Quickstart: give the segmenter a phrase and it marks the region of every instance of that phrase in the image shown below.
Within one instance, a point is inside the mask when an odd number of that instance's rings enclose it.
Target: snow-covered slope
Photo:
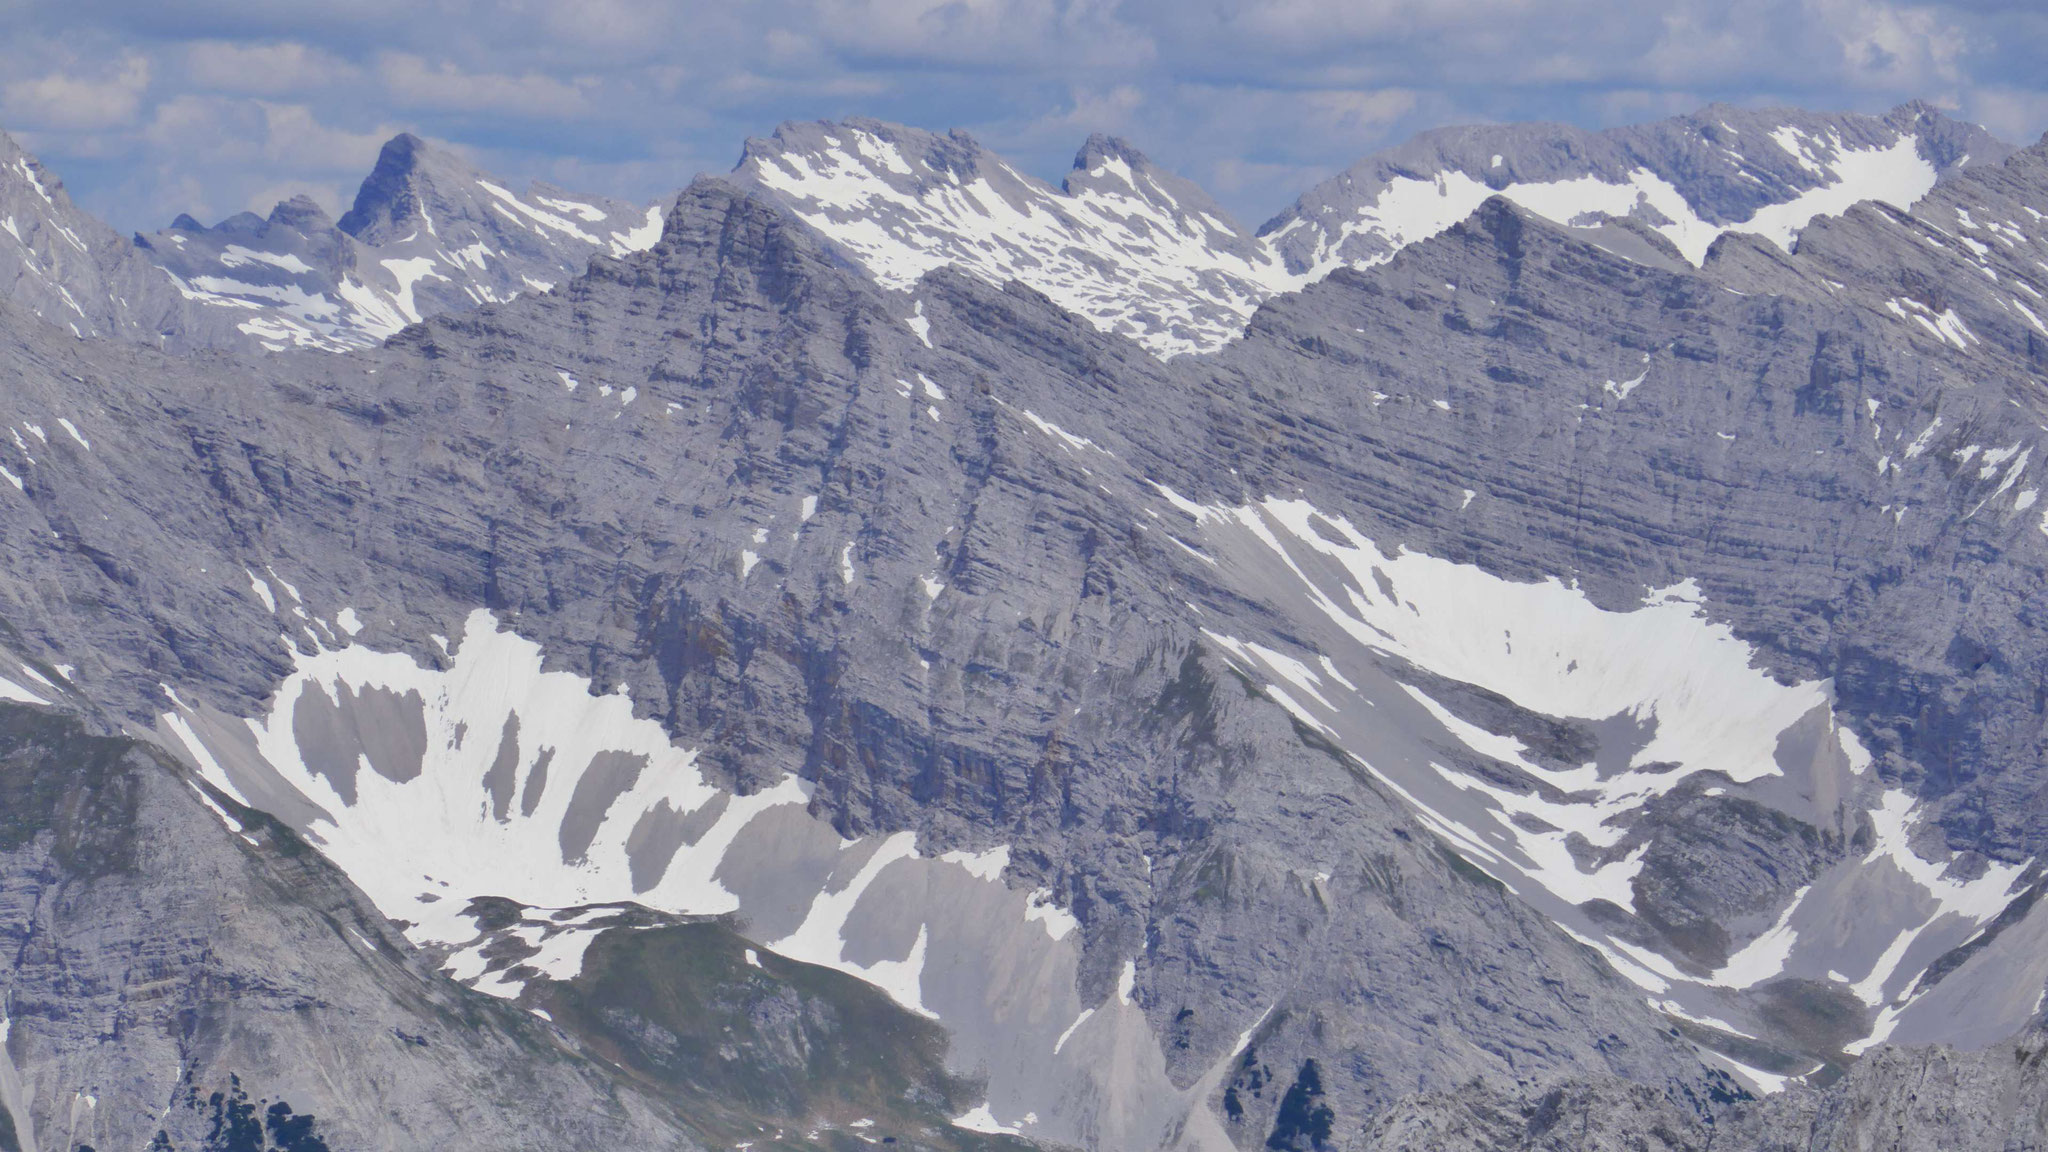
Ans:
[[[1158,1039],[1131,995],[1132,961],[1114,998],[1086,1007],[1077,982],[1082,955],[1078,921],[1047,890],[1009,887],[1007,845],[978,853],[921,851],[913,831],[846,839],[808,810],[814,788],[793,776],[746,795],[716,788],[654,718],[636,717],[633,699],[568,672],[543,670],[542,649],[478,610],[446,645],[445,668],[351,642],[366,625],[351,608],[320,619],[299,603],[295,585],[271,570],[245,572],[250,596],[344,646],[299,654],[267,717],[241,722],[181,699],[162,724],[215,787],[293,824],[417,943],[444,953],[449,974],[493,995],[517,1000],[535,978],[574,978],[592,941],[633,904],[672,914],[732,916],[759,950],[852,974],[951,1033],[950,1066],[986,1081],[984,1103],[954,1120],[961,1127],[1111,1148],[1231,1146],[1204,1100],[1227,1073],[1232,1051],[1193,1086],[1169,1081]],[[513,899],[539,914],[506,937],[473,900]]]
[[[960,132],[942,136],[869,120],[783,125],[772,138],[750,140],[735,175],[774,194],[893,290],[909,290],[923,273],[945,263],[997,284],[1018,279],[1103,329],[1131,337],[1161,358],[1213,350],[1239,335],[1261,300],[1317,281],[1339,267],[1367,267],[1466,218],[1491,195],[1502,195],[1558,223],[1586,225],[1620,217],[1639,221],[1695,266],[1724,231],[1753,231],[1787,248],[1807,221],[1873,199],[1907,208],[1950,169],[2001,160],[2011,149],[1980,130],[1915,103],[1882,117],[1712,107],[1693,115],[1598,134],[1562,125],[1528,124],[1442,129],[1365,160],[1316,188],[1252,236],[1191,182],[1161,170],[1122,141],[1090,138],[1060,189],[1032,179]]]
[[[1879,781],[1864,743],[1837,717],[1830,681],[1783,682],[1752,663],[1757,651],[1717,623],[1693,582],[1654,591],[1633,609],[1605,610],[1559,579],[1517,584],[1467,565],[1377,543],[1304,500],[1273,498],[1242,506],[1194,504],[1170,493],[1157,524],[1199,552],[1222,580],[1265,598],[1285,615],[1294,641],[1205,633],[1273,699],[1400,795],[1441,840],[1604,957],[1665,1015],[1740,1043],[1783,1027],[1770,988],[1801,981],[1873,1014],[1844,1050],[1857,1054],[1905,1030],[1915,1040],[1986,1042],[2032,1011],[2048,962],[2016,939],[1964,1000],[1928,970],[2004,914],[2036,873],[2030,865],[1923,854],[1925,813],[1910,793]],[[1813,878],[1715,965],[1677,954],[1634,927],[1645,867],[1692,833],[1671,812],[1725,800],[1792,811],[1819,827],[1861,828],[1854,850]],[[1510,719],[1512,709],[1586,725],[1596,739],[1567,750]],[[1732,1069],[1757,1088],[1772,1091],[1786,1078],[1730,1060]]]
[[[1659,234],[1696,266],[1716,238],[1728,230],[1760,234],[1787,248],[1807,221],[1869,199],[1909,208],[1950,169],[2000,161],[2012,150],[1977,127],[1951,120],[1927,105],[1909,103],[1882,117],[1712,105],[1697,114],[1597,133],[1557,124],[1514,124],[1439,129],[1363,161],[1314,189],[1259,231],[1295,274],[1317,279],[1338,266],[1369,266],[1462,220],[1490,196],[1501,195],[1557,223],[1582,225],[1613,218],[1634,218]]]
[[[1018,279],[1105,330],[1130,336],[1161,357],[1213,348],[1236,336],[1260,300],[1296,284],[1270,250],[1191,183],[1162,171],[1122,141],[1099,136],[1089,139],[1060,189],[1025,175],[962,133],[940,136],[867,119],[840,123],[784,124],[771,139],[750,139],[736,175],[771,192],[852,255],[887,288],[908,291],[927,270],[948,264],[996,284]]]
[[[425,316],[461,310],[550,287],[582,272],[593,254],[620,256],[650,247],[660,235],[660,210],[535,184],[520,194],[448,152],[407,134],[388,142],[350,210],[337,224],[305,197],[279,204],[267,218],[244,212],[209,228],[186,216],[139,243],[190,299],[229,317],[238,329],[272,350],[292,346],[339,350],[373,344]]]

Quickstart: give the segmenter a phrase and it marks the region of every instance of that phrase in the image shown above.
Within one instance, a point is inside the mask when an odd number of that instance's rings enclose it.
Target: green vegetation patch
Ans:
[[[139,754],[136,742],[124,738],[93,736],[73,717],[30,706],[0,703],[0,851],[15,851],[47,834],[53,836],[52,853],[68,870],[85,877],[130,872],[134,866],[134,827],[139,801],[140,783],[129,757]]]
[[[901,1008],[875,988],[843,973],[782,958],[751,946],[722,922],[605,931],[590,945],[581,973],[570,982],[547,985],[539,1000],[557,1024],[664,1097],[711,1139],[753,1143],[755,1148],[925,1148],[969,1150],[1031,1147],[1025,1142],[952,1128],[946,1121],[980,1102],[981,1086],[947,1074],[944,1063],[947,1039],[941,1026]]]

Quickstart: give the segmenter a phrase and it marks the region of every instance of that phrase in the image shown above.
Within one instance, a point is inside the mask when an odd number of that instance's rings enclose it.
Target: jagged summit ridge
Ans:
[[[1162,357],[1212,348],[1236,335],[1257,303],[1292,283],[1279,264],[1253,236],[1189,183],[1161,172],[1128,144],[1097,136],[1083,148],[1062,189],[1027,176],[961,132],[943,136],[870,120],[782,125],[772,138],[749,140],[736,176],[772,194],[854,257],[887,288],[907,292],[926,271],[948,264],[995,284],[1019,279],[1102,328],[1130,337]]]
[[[1502,195],[1556,223],[1583,224],[1611,218],[1634,218],[1661,235],[1696,265],[1716,237],[1731,230],[1764,235],[1786,248],[1809,220],[1872,199],[1910,208],[1945,173],[1969,164],[1997,163],[2013,151],[1980,128],[1950,119],[1929,105],[1912,102],[1882,117],[1712,105],[1692,115],[1594,133],[1562,124],[1510,124],[1436,129],[1368,158],[1320,185],[1259,230],[1294,273],[1314,278],[1336,267],[1374,264],[1462,219],[1489,195]]]
[[[383,146],[369,176],[361,183],[351,208],[340,218],[341,229],[371,244],[389,238],[389,229],[419,220],[422,212],[422,186],[432,183],[425,169],[440,158],[440,167],[458,182],[465,176],[481,179],[481,174],[456,160],[452,153],[434,153],[422,139],[410,133],[400,133]]]
[[[784,125],[771,138],[750,140],[736,174],[780,198],[892,289],[907,290],[927,270],[945,262],[996,284],[1019,279],[1105,330],[1131,337],[1160,357],[1213,350],[1237,336],[1262,301],[1317,281],[1339,267],[1367,267],[1464,219],[1495,194],[1560,224],[1624,222],[1652,244],[1698,266],[1714,240],[1728,231],[1757,232],[1787,248],[1809,220],[1872,198],[1907,208],[1952,169],[2000,160],[2012,150],[1983,131],[1916,102],[1879,117],[1712,106],[1694,115],[1598,133],[1553,123],[1442,128],[1360,161],[1251,234],[1194,183],[1155,166],[1128,142],[1103,134],[1089,137],[1060,189],[1034,181],[960,131],[941,136],[870,120]]]
[[[649,247],[660,237],[660,209],[575,193],[538,182],[519,194],[451,151],[405,133],[387,142],[349,210],[337,222],[304,197],[282,203],[266,218],[243,212],[207,229],[186,215],[140,243],[192,299],[235,315],[238,330],[270,349],[300,346],[339,351],[375,343],[428,315],[462,310],[550,287],[581,272],[593,254],[620,256]]]
[[[1561,125],[1525,124],[1438,129],[1352,166],[1255,231],[1238,223],[1197,185],[1154,164],[1127,141],[1098,133],[1087,139],[1059,188],[1025,175],[962,131],[936,134],[867,119],[784,125],[770,138],[748,140],[735,176],[777,198],[890,289],[906,293],[927,270],[947,264],[992,283],[1022,281],[1103,330],[1130,337],[1158,357],[1211,351],[1236,338],[1260,303],[1346,267],[1368,267],[1468,216],[1494,194],[1562,224],[1615,224],[1610,251],[1699,264],[1715,239],[1730,231],[1758,233],[1787,248],[1808,221],[1870,198],[1907,208],[1948,171],[2001,159],[2011,150],[1981,130],[1915,102],[1878,117],[1710,106],[1695,115],[1596,133]],[[266,218],[243,212],[209,229],[186,214],[140,243],[140,255],[77,212],[29,160],[0,170],[23,227],[45,182],[75,220],[36,232],[32,279],[15,270],[14,292],[47,320],[178,348],[231,344],[346,350],[376,342],[425,316],[498,302],[579,274],[592,254],[626,255],[659,239],[660,206],[644,208],[537,184],[518,194],[447,149],[408,133],[391,139],[339,222],[308,202],[285,202]],[[170,274],[170,291],[144,272],[151,262]],[[922,323],[914,300],[907,321]]]

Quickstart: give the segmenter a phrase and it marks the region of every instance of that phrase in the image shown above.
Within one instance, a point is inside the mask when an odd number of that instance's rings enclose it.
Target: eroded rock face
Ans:
[[[274,820],[202,794],[155,749],[123,738],[89,735],[77,721],[18,703],[0,704],[0,791],[7,798],[0,838],[0,932],[10,954],[0,1057],[0,1110],[16,1147],[284,1148],[489,1144],[534,1149],[585,1146],[698,1147],[669,1105],[624,1083],[527,1013],[512,1011],[441,978],[319,855]]]
[[[25,669],[0,687],[154,732],[204,779],[323,850],[410,939],[474,988],[539,1008],[635,926],[727,915],[739,948],[860,978],[945,1039],[944,1068],[917,1079],[960,1124],[1086,1147],[1320,1147],[1458,1128],[1476,1140],[1634,1139],[1661,1125],[1674,1148],[1753,1088],[1862,1070],[1881,1039],[1989,1044],[2029,1016],[2039,996],[2030,675],[2043,536],[2031,473],[2038,379],[2019,282],[2031,283],[2040,156],[2032,151],[1936,192],[1987,232],[1863,208],[1783,252],[1765,240],[1723,239],[1701,267],[1642,256],[1641,234],[1561,228],[1503,201],[1387,262],[1266,303],[1228,351],[1165,363],[1028,290],[938,268],[905,301],[848,264],[794,212],[732,183],[700,181],[676,202],[661,244],[542,296],[429,323],[363,354],[195,363],[18,328],[5,420],[0,610]],[[682,1032],[585,988],[587,1028],[667,1076]],[[254,1091],[325,1118],[333,1097],[295,1085]],[[1442,1111],[1474,1079],[1501,1086],[1488,1114]],[[790,1051],[800,1011],[787,1000],[756,1023]]]
[[[94,675],[133,685],[139,719],[177,711],[217,761],[233,767],[232,723],[199,707],[262,715],[282,675],[280,627],[305,646],[399,649],[413,667],[454,667],[480,638],[465,625],[478,603],[542,651],[600,654],[569,669],[656,716],[715,787],[764,797],[792,776],[810,792],[804,824],[736,839],[723,881],[762,946],[800,933],[889,832],[915,832],[922,857],[1010,848],[993,881],[947,864],[976,903],[930,904],[938,883],[871,878],[908,936],[871,915],[844,930],[846,964],[905,964],[923,930],[921,1004],[949,1026],[959,1073],[985,1076],[992,1122],[1056,1140],[1136,1147],[1188,1123],[1212,1147],[1232,1139],[1213,1102],[1253,1030],[1266,1060],[1331,1066],[1330,1105],[1352,1115],[1413,1077],[1462,1079],[1492,1059],[1436,1044],[1439,1028],[1502,1038],[1534,1032],[1564,1065],[1587,1061],[1678,1086],[1712,1078],[1600,963],[1435,843],[1399,806],[1215,659],[1129,528],[1145,490],[1120,475],[1114,503],[1076,480],[1093,459],[1032,421],[1085,430],[1122,455],[1108,387],[1076,412],[1068,355],[1116,353],[1163,387],[1155,360],[1075,327],[1035,299],[944,278],[948,310],[989,309],[985,350],[938,354],[896,319],[891,301],[829,258],[774,208],[704,184],[650,263],[605,265],[557,303],[616,326],[521,355],[521,369],[492,349],[554,327],[552,320],[478,321],[356,361],[292,358],[300,395],[357,393],[269,410],[284,454],[189,491],[246,491],[277,552],[234,562],[187,528],[181,547],[222,631],[205,644],[239,652],[181,712],[151,683],[111,669]],[[220,778],[326,842],[373,789],[456,785],[381,752],[353,775],[353,804],[321,765],[356,746],[339,744],[284,787],[254,769]],[[520,712],[516,786],[489,785],[509,714],[470,718],[460,743],[476,755],[464,817],[495,825],[496,795],[517,824],[543,748],[538,713]],[[363,731],[362,700],[407,701],[414,686],[371,679],[288,698],[268,730],[297,739],[301,709],[327,732]],[[550,803],[578,794],[595,752],[554,756],[530,817],[562,812],[538,867],[590,830]],[[619,844],[620,899],[634,899],[629,843],[646,811],[696,814],[711,800],[668,795],[609,812],[588,853]],[[1018,954],[976,919],[1007,907],[1011,929],[1046,942],[1049,966],[1018,983],[990,979]],[[439,486],[487,474],[506,480],[491,547],[469,538],[477,511]],[[763,885],[821,836],[826,865],[807,893]],[[464,427],[503,431],[386,449],[387,431]],[[380,902],[503,877],[448,874],[434,866],[418,892],[367,887]],[[284,504],[347,502],[347,518],[256,510],[266,483]],[[140,466],[113,435],[77,455],[84,468]],[[344,477],[373,458],[401,462],[408,479],[358,488]],[[973,360],[1017,339],[1046,342],[1049,366],[1007,352],[1000,373]],[[435,847],[434,834],[381,842],[385,860]],[[1249,1108],[1245,1126],[1269,1126],[1276,1100]],[[429,737],[429,761],[455,742],[452,728]],[[434,422],[374,412],[440,409]],[[1505,1006],[1549,1001],[1540,1017]],[[443,899],[510,894],[481,887]]]
[[[1836,1152],[1877,1147],[1904,1150],[2027,1148],[2043,1139],[2042,1035],[2036,1027],[2013,1038],[1967,1054],[1945,1046],[1877,1048],[1829,1089],[1794,1088],[1762,1100],[1736,1102],[1706,1122],[1649,1088],[1616,1081],[1576,1081],[1522,1094],[1475,1082],[1455,1092],[1413,1096],[1398,1103],[1362,1134],[1362,1147],[1373,1149],[1428,1148],[1443,1152],[1570,1149],[1738,1150],[1742,1152]]]

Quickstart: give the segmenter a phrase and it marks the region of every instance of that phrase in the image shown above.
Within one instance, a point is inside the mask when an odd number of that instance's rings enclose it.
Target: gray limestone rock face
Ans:
[[[660,243],[537,295],[432,319],[354,354],[192,359],[66,336],[9,309],[0,447],[2,690],[160,740],[350,873],[383,912],[412,926],[458,900],[482,935],[445,957],[451,970],[539,1007],[592,898],[522,901],[512,884],[595,885],[615,844],[624,903],[659,903],[711,843],[736,949],[796,948],[841,903],[827,960],[865,972],[945,1050],[933,1100],[978,1082],[982,1126],[1086,1148],[1705,1147],[1723,1130],[1856,1141],[1911,1112],[1914,1071],[1956,1067],[1954,1100],[2023,1102],[2029,1080],[1991,1074],[2048,983],[2038,921],[2042,523],[2040,322],[2043,149],[1953,174],[1911,213],[1868,207],[1807,226],[1789,252],[1769,236],[1721,236],[1697,263],[1649,222],[1577,226],[1496,196],[1428,240],[1258,304],[1243,337],[1214,355],[1161,359],[1083,309],[940,254],[893,284],[852,258],[829,199],[771,185],[866,155],[864,185],[909,198],[904,234],[949,236],[925,211],[957,195],[1043,197],[965,143],[857,124],[751,151],[746,181],[699,180],[675,202]],[[680,1075],[677,1019],[588,987],[580,1043],[612,1043],[644,1077]],[[1918,166],[1947,130],[1908,109],[1909,127],[1808,125],[1778,172],[1886,148]],[[455,727],[443,703],[473,684],[534,686],[553,673],[569,688]],[[542,847],[510,868],[464,870],[464,851],[504,828]],[[1095,141],[1069,191],[1139,171],[1121,145]],[[503,633],[538,653],[531,675],[467,662]],[[754,1023],[788,1051],[808,1009],[781,995]],[[2021,1131],[1935,1115],[1912,1122],[1967,1146]],[[291,1083],[292,1116],[336,1109]],[[1984,1056],[1883,1046],[1947,1040]]]
[[[231,319],[202,310],[131,243],[72,202],[58,177],[4,133],[0,133],[0,255],[0,295],[18,308],[78,338],[116,338],[176,351],[244,345]]]
[[[325,1147],[702,1148],[699,1137],[671,1105],[625,1081],[546,1023],[443,978],[308,845],[270,818],[205,793],[152,748],[123,738],[90,735],[76,719],[9,702],[0,706],[0,933],[10,958],[0,984],[0,1127],[20,1149],[228,1147],[226,1132],[254,1123],[257,1140],[321,1139]]]
[[[1194,592],[1130,526],[1149,490],[1102,470],[1110,495],[1086,483],[1086,458],[1021,415],[1029,411],[1128,459],[1159,451],[1118,431],[1130,396],[1185,389],[1136,347],[1102,337],[1035,297],[946,273],[925,279],[936,349],[897,319],[895,304],[775,206],[709,181],[684,196],[662,244],[638,261],[600,261],[567,291],[448,320],[358,357],[276,357],[230,386],[75,360],[85,349],[38,345],[17,364],[52,386],[74,374],[115,389],[79,416],[93,449],[45,463],[18,494],[23,510],[181,558],[175,565],[111,562],[127,603],[175,602],[191,640],[101,618],[96,650],[136,655],[76,672],[142,722],[168,706],[154,669],[191,659],[176,693],[254,715],[286,669],[280,628],[302,649],[331,645],[344,603],[365,622],[360,639],[444,661],[429,642],[481,603],[597,683],[620,685],[742,793],[794,772],[815,789],[811,809],[845,836],[910,829],[934,850],[1012,844],[1013,885],[1042,886],[1081,922],[1078,998],[1163,1038],[1155,1077],[1102,1100],[1103,1118],[1188,1106],[1213,1115],[1249,1044],[1274,1069],[1326,1066],[1330,1107],[1355,1117],[1402,1092],[1512,1067],[1597,1068],[1705,1097],[1720,1080],[1605,965],[1415,824],[1400,802],[1216,659],[1179,600]],[[87,551],[23,537],[24,576],[10,580],[6,617],[56,627],[71,615],[34,592],[51,580],[109,580]],[[1054,1123],[1053,1103],[1097,1107],[1055,1085],[1017,1080],[999,1086]],[[1281,1102],[1268,1094],[1219,1129],[1262,1139]],[[894,382],[923,374],[946,398],[904,403]],[[156,431],[152,441],[114,430],[114,411]],[[22,404],[77,396],[23,383]],[[753,572],[734,561],[772,524]],[[476,817],[492,822],[493,792],[478,784]],[[146,497],[116,520],[110,494]]]

